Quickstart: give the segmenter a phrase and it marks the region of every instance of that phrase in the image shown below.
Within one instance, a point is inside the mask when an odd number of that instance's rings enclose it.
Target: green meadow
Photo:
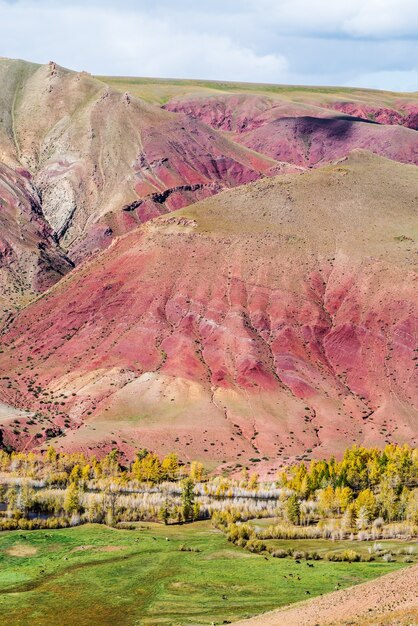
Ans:
[[[368,580],[401,567],[401,562],[344,563],[317,561],[309,568],[303,559],[299,565],[294,559],[279,559],[250,553],[229,543],[221,532],[213,530],[209,522],[196,522],[191,524],[166,526],[149,523],[138,524],[135,530],[120,530],[92,524],[54,531],[13,531],[0,533],[0,605],[1,623],[17,626],[62,626],[122,625],[126,626],[222,624],[321,594]]]

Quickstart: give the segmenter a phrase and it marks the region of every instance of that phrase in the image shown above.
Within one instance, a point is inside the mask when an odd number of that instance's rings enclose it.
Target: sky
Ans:
[[[335,85],[364,87],[402,91],[418,91],[418,0],[64,0],[0,0],[0,56],[22,59],[42,63],[52,60],[74,70],[85,70],[98,75],[147,76],[315,85]]]

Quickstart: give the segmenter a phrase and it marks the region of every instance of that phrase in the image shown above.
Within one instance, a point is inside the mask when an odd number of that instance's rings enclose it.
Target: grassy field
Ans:
[[[96,624],[107,625],[161,625],[225,623],[306,598],[306,590],[312,596],[332,591],[338,582],[343,587],[371,579],[400,567],[401,563],[334,563],[323,561],[316,562],[314,568],[308,568],[303,561],[300,565],[289,559],[275,559],[249,553],[228,543],[222,534],[213,530],[207,521],[188,525],[164,527],[156,524],[143,524],[135,530],[116,530],[97,525],[88,525],[57,531],[5,532],[0,535],[0,607],[3,623],[36,626],[56,624],[84,626]],[[182,544],[197,551],[179,551]],[[284,577],[293,572],[295,581]]]
[[[418,556],[418,543],[416,539],[406,540],[390,540],[362,541],[314,539],[293,539],[289,540],[279,539],[262,539],[269,548],[307,552],[316,552],[321,556],[329,552],[341,552],[347,550],[353,550],[362,555],[367,555],[375,544],[379,544],[383,550],[391,553],[395,559],[402,560],[406,556],[405,551],[412,550],[410,555],[416,563]],[[250,523],[255,528],[265,529],[279,521],[273,518],[251,520]],[[376,555],[373,551],[373,555],[377,559]]]
[[[361,541],[337,540],[333,541],[322,539],[314,539],[288,540],[272,539],[270,540],[263,540],[266,545],[278,549],[291,549],[296,551],[311,552],[315,551],[321,556],[330,552],[342,552],[346,550],[353,550],[362,555],[367,555],[369,552],[369,548],[373,548],[374,543],[381,545],[384,551],[388,551],[396,558],[401,560],[405,558],[405,554],[398,553],[411,547],[414,551],[412,555],[415,563],[417,548],[417,541],[386,540],[370,541]],[[376,559],[380,557],[374,555]]]
[[[117,90],[123,92],[127,91],[135,96],[156,104],[163,104],[173,98],[194,95],[206,96],[233,93],[249,93],[264,96],[276,97],[290,101],[313,102],[325,102],[335,99],[343,99],[349,97],[355,100],[396,107],[396,101],[401,94],[392,92],[358,88],[344,87],[314,86],[303,86],[217,81],[130,77],[98,76],[97,78],[108,84]],[[411,98],[415,98],[416,94],[404,94]]]

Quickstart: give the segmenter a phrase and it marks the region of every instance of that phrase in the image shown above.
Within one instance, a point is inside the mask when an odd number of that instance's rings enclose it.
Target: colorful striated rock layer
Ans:
[[[186,98],[171,101],[164,106],[168,110],[183,114],[189,119],[202,121],[217,129],[227,132],[227,136],[244,145],[279,161],[303,167],[317,167],[347,155],[352,149],[365,149],[377,154],[402,162],[418,164],[418,139],[414,130],[418,117],[418,103],[406,103],[401,113],[390,109],[376,109],[368,105],[336,102],[328,103],[326,107],[308,103],[274,99],[270,97],[244,94]]]
[[[37,221],[45,226],[37,231],[40,254],[28,256],[25,246],[26,269],[16,279],[16,261],[2,274],[2,318],[59,279],[68,269],[108,246],[114,237],[125,234],[148,220],[211,196],[225,189],[281,173],[298,172],[345,156],[354,148],[363,148],[399,161],[417,163],[417,133],[412,130],[418,107],[416,94],[400,95],[358,90],[346,94],[347,100],[325,90],[270,87],[266,95],[258,85],[211,84],[204,89],[205,97],[195,95],[198,83],[169,81],[150,85],[134,79],[99,80],[84,72],[72,72],[52,63],[43,66],[0,58],[0,161],[17,183],[11,193],[18,197],[23,185],[36,206]],[[127,88],[153,101],[161,89],[182,89],[182,98],[169,101],[164,109],[127,93]],[[16,239],[10,220],[3,220],[4,240]],[[220,93],[220,89],[245,90],[250,93]],[[27,241],[24,233],[19,241]]]
[[[391,441],[417,443],[417,288],[414,264],[417,236],[417,168],[357,150],[339,162],[299,174],[284,175],[251,183],[153,220],[113,242],[109,248],[66,276],[43,296],[16,315],[3,332],[0,369],[8,374],[0,382],[0,401],[31,412],[27,418],[2,419],[2,443],[27,448],[43,445],[47,436],[59,447],[102,453],[117,444],[130,456],[138,446],[177,451],[183,459],[201,458],[210,466],[238,467],[250,463],[267,473],[288,459],[336,454],[354,442],[380,446]]]
[[[253,181],[260,177],[294,169],[240,145],[198,121],[188,120],[126,94],[122,94],[84,72],[78,73],[67,70],[51,62],[42,66],[4,59],[0,61],[0,161],[17,171],[23,171],[42,200],[42,211],[54,232],[57,242],[73,261],[78,263],[92,253],[108,246],[114,236],[124,234],[146,220],[217,193],[223,189]]]
[[[0,164],[0,323],[14,309],[51,286],[72,269],[73,264],[58,245],[52,229],[42,214],[41,199],[25,173],[17,171]]]

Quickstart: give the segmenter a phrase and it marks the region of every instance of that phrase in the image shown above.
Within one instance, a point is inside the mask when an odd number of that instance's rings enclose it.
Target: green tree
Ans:
[[[6,497],[7,503],[7,507],[9,512],[13,512],[16,508],[17,504],[17,500],[18,496],[17,491],[15,487],[11,487],[7,490]]]
[[[255,472],[253,472],[250,476],[249,481],[248,479],[248,484],[247,488],[252,491],[257,490],[258,486],[258,482],[259,478],[258,474]]]
[[[198,482],[202,480],[204,472],[204,468],[202,463],[195,461],[194,460],[191,464],[190,471],[190,477],[193,481]]]
[[[335,495],[334,488],[330,485],[323,489],[319,493],[318,500],[319,506],[324,516],[328,516],[332,514],[334,510],[335,506]]]
[[[10,461],[10,457],[8,453],[3,450],[0,449],[0,470],[2,471],[6,471],[9,469]]]
[[[80,510],[80,499],[79,488],[75,482],[71,482],[66,490],[63,507],[65,512],[69,514],[78,513]]]
[[[141,462],[141,467],[143,479],[147,482],[156,483],[160,481],[162,476],[161,467],[161,463],[157,455],[153,453],[149,453]]]
[[[178,457],[176,453],[169,453],[163,460],[161,466],[161,474],[163,479],[171,481],[175,480],[177,478],[179,466]]]
[[[159,517],[161,521],[163,521],[164,525],[167,525],[171,516],[172,512],[172,508],[168,499],[169,498],[166,498],[163,505],[161,507],[159,511]]]
[[[365,489],[359,492],[356,502],[356,506],[358,511],[364,507],[367,513],[367,516],[369,521],[374,518],[375,514],[376,506],[376,499],[373,493],[370,489]]]
[[[356,507],[354,503],[350,503],[346,509],[342,518],[342,529],[347,532],[355,527],[356,521]]]
[[[84,465],[81,472],[81,481],[84,483],[88,482],[90,478],[90,476],[91,468],[89,464],[85,465]]]
[[[82,476],[82,470],[79,464],[75,464],[70,474],[69,481],[78,485],[81,480]]]
[[[53,466],[55,466],[55,465],[57,461],[58,455],[54,447],[53,446],[49,446],[47,450],[46,455],[47,462]]]
[[[339,513],[344,513],[352,501],[353,497],[353,491],[348,487],[337,487],[335,490],[335,505]]]
[[[405,512],[405,516],[406,520],[410,521],[415,524],[418,524],[418,489],[415,489],[410,492],[408,496],[408,500]]]
[[[181,494],[182,508],[182,514],[184,521],[188,521],[193,518],[194,494],[194,481],[190,478],[186,478],[181,482],[182,490]]]
[[[287,518],[290,522],[296,525],[299,524],[300,518],[300,505],[299,500],[296,494],[292,494],[286,501],[285,509]]]
[[[382,516],[386,521],[390,522],[394,520],[396,516],[397,512],[397,496],[395,491],[388,480],[386,479],[380,484],[380,491],[376,499],[378,508]]]

